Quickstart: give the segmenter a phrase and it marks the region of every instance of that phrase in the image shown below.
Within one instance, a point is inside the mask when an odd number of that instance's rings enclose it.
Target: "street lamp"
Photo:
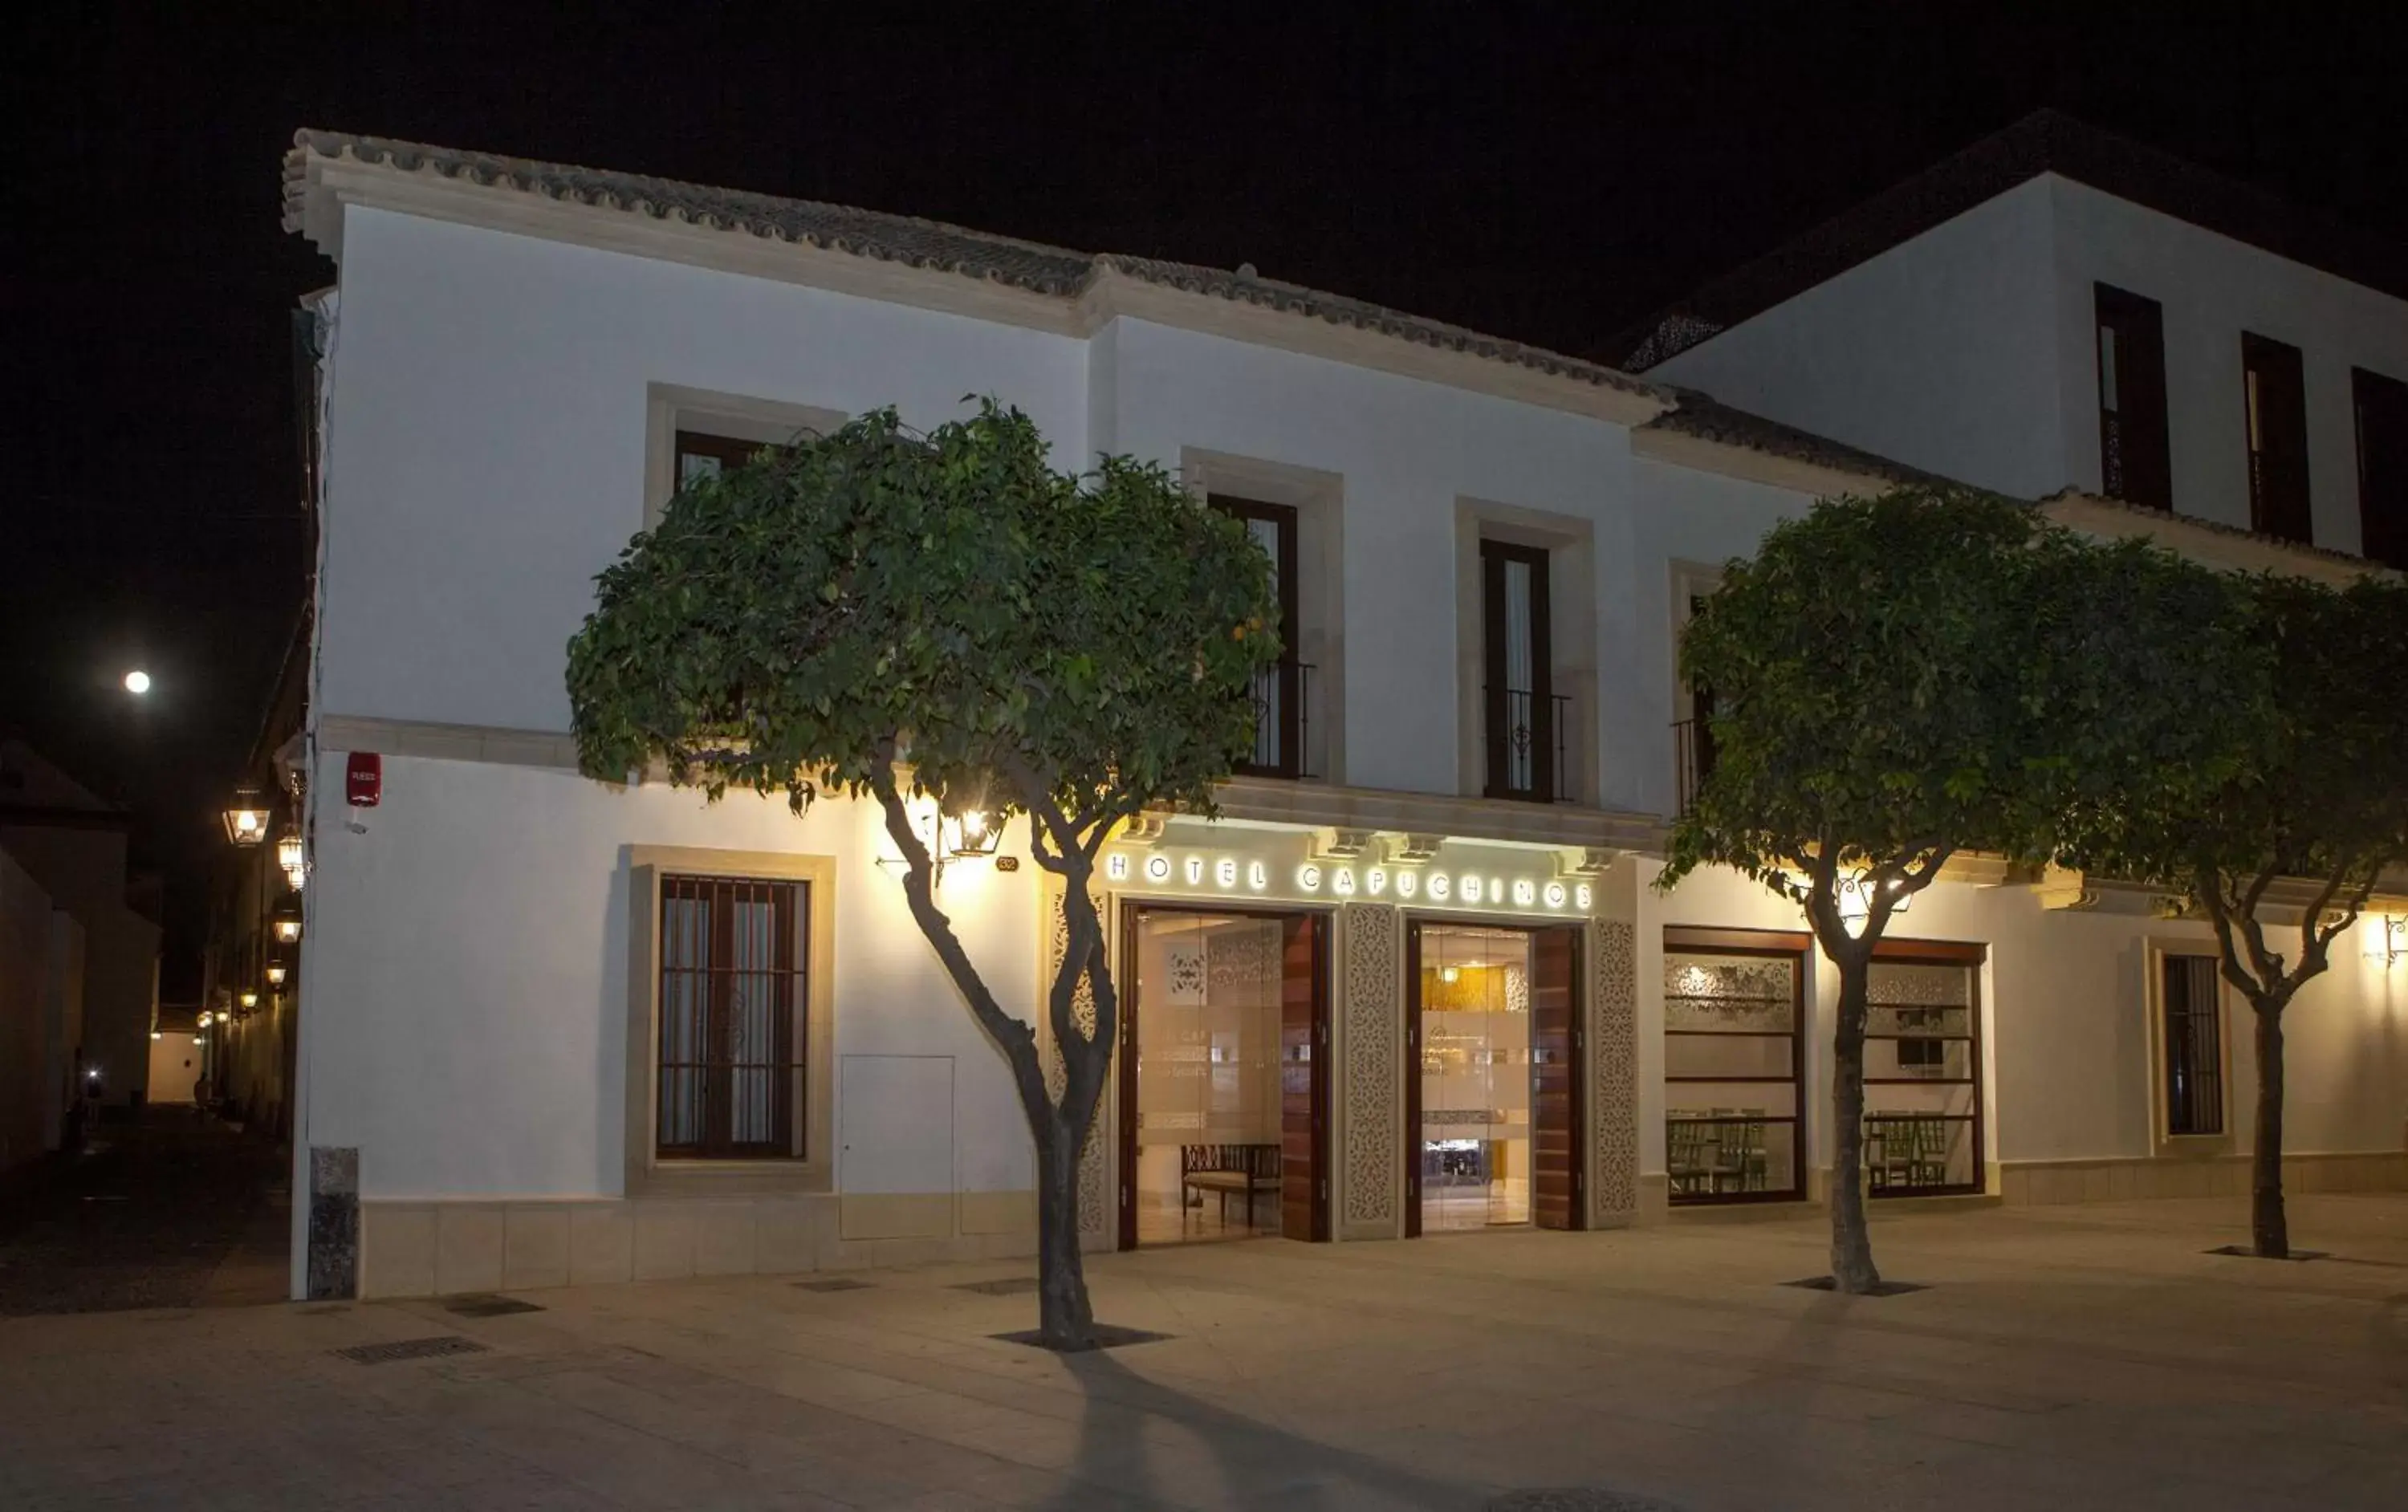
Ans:
[[[234,844],[243,847],[256,846],[265,839],[270,816],[256,787],[247,784],[237,788],[233,802],[222,814],[228,839]]]
[[[259,994],[254,991],[245,991],[239,994],[239,1006],[246,1013],[256,1008],[259,1001]]]
[[[302,934],[302,921],[298,914],[281,914],[273,920],[273,932],[275,939],[280,944],[289,945],[297,943]]]
[[[282,963],[269,963],[265,969],[265,981],[272,988],[282,988],[287,978],[288,969]]]
[[[138,696],[147,693],[151,686],[151,679],[148,672],[137,668],[126,672],[122,678],[122,685],[128,692]]]
[[[284,870],[291,887],[297,891],[302,887],[306,873],[306,861],[304,842],[297,825],[288,824],[277,843],[277,863]]]

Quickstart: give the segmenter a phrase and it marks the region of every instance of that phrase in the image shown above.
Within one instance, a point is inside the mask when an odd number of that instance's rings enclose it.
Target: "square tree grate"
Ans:
[[[435,1336],[351,1347],[330,1352],[362,1364],[372,1364],[489,1351],[485,1346],[460,1335]]]
[[[538,1305],[495,1294],[470,1293],[454,1296],[443,1302],[446,1310],[457,1316],[475,1318],[487,1318],[547,1310]]]

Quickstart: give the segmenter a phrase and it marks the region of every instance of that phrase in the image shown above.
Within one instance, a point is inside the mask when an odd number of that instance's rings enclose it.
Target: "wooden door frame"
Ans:
[[[1115,977],[1122,1015],[1115,1048],[1116,1118],[1115,1249],[1125,1251],[1139,1248],[1136,1190],[1139,1122],[1138,1064],[1140,999],[1135,967],[1138,926],[1145,914],[1185,914],[1281,920],[1306,916],[1315,920],[1314,985],[1316,1034],[1314,1086],[1316,1163],[1322,1177],[1314,1200],[1314,1234],[1317,1242],[1330,1237],[1331,1210],[1328,1163],[1332,1143],[1329,1048],[1332,1018],[1331,946],[1336,915],[1327,909],[1221,906],[1183,899],[1173,900],[1120,895],[1120,952],[1124,974]]]

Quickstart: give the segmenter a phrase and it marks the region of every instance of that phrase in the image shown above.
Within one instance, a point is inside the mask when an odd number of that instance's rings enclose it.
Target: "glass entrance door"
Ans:
[[[1324,921],[1312,914],[1271,915],[1136,905],[1128,907],[1121,1063],[1123,1115],[1121,1240],[1122,1248],[1279,1234],[1308,1239],[1325,1238],[1326,1114]]]
[[[1417,925],[1416,1034],[1420,1063],[1416,1158],[1419,1231],[1429,1233],[1526,1224],[1532,1220],[1534,1071],[1532,1022],[1532,937],[1525,931],[1480,926],[1426,924]]]

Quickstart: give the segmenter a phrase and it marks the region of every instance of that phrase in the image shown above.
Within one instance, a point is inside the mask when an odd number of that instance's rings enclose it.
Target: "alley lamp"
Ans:
[[[286,874],[293,887],[297,890],[301,886],[305,873],[305,849],[301,834],[297,826],[288,824],[277,842],[277,862]]]
[[[245,784],[237,789],[232,802],[222,816],[229,841],[238,846],[249,847],[262,843],[266,835],[270,816],[256,787]]]
[[[288,969],[282,963],[270,963],[265,969],[265,979],[270,988],[281,988],[287,979]]]
[[[280,944],[290,945],[297,943],[302,934],[302,920],[298,915],[289,913],[277,916],[273,922],[274,938]]]

